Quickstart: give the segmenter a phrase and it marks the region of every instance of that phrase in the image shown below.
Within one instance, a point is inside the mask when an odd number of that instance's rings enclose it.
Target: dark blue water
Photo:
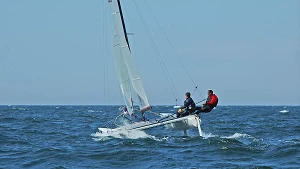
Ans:
[[[211,113],[202,115],[202,128],[204,136],[200,137],[196,128],[188,132],[189,136],[184,137],[182,132],[178,131],[167,130],[161,127],[140,133],[131,138],[100,137],[94,136],[98,127],[113,127],[112,121],[118,113],[118,107],[90,106],[0,106],[0,168],[300,168],[300,107],[280,107],[264,106],[260,107],[248,106],[220,106]],[[173,107],[160,106],[153,109],[157,112],[167,112],[174,111]],[[289,112],[279,112],[284,109]]]

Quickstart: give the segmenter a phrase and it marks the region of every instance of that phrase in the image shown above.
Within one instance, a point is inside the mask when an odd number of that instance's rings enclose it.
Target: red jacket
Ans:
[[[212,108],[216,107],[218,103],[218,97],[214,94],[213,94],[208,97],[206,102],[208,106],[210,106]]]

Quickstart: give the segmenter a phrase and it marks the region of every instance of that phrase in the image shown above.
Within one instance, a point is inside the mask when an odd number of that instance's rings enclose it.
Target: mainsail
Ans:
[[[132,98],[130,88],[130,81],[128,72],[127,67],[125,63],[124,57],[121,51],[121,46],[120,46],[118,34],[114,30],[114,52],[116,69],[120,85],[121,90],[127,109],[131,115],[133,113],[133,109]]]
[[[114,29],[114,47],[116,62],[116,66],[117,72],[119,79],[121,90],[123,94],[127,108],[132,112],[133,107],[132,104],[132,99],[130,89],[130,81],[134,90],[137,95],[139,102],[140,112],[144,112],[151,109],[145,92],[142,84],[141,79],[138,73],[136,65],[134,64],[134,60],[131,54],[125,26],[121,7],[120,0],[108,0],[111,7],[113,17]]]

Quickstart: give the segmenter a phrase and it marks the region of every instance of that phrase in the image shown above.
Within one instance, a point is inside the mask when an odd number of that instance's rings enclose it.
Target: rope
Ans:
[[[158,116],[162,116],[161,115],[160,113],[156,113],[156,112],[150,110],[150,111],[147,112],[154,114]]]
[[[117,124],[116,120],[120,117],[123,116],[123,118],[124,118],[130,121],[130,122],[134,122],[129,118],[124,115],[126,114],[121,113],[121,114],[117,116],[114,120],[114,124],[117,126],[122,126],[118,124]],[[141,120],[137,117],[136,116],[136,115],[133,114],[133,116],[139,120]]]
[[[114,123],[116,126],[121,126],[119,125],[118,125],[116,121],[119,117],[123,115],[124,114],[121,114],[119,115],[115,118]]]
[[[107,128],[109,128],[108,125],[108,124],[113,122],[113,119],[109,121],[105,124],[106,129]]]
[[[171,42],[167,36],[165,32],[162,28],[155,16],[154,14],[145,0],[144,1],[144,2],[146,5],[148,9],[152,15],[159,27],[163,34],[167,40],[170,46],[177,57],[182,66],[188,75],[190,79],[194,85],[195,86],[196,86],[194,91],[196,90],[198,86],[196,84],[193,79],[191,75],[188,71],[184,64],[183,63],[181,59],[173,46]],[[202,98],[204,98],[200,91],[199,92]]]
[[[155,53],[158,59],[162,69],[163,69],[164,74],[169,84],[170,88],[171,89],[175,99],[179,98],[177,97],[178,95],[174,84],[166,67],[158,50],[156,45],[150,32],[143,17],[139,8],[135,1],[136,0],[133,0],[134,4],[137,9],[138,13],[140,17],[144,27],[147,33],[153,48],[154,48]]]
[[[194,104],[202,103],[200,102],[207,100],[205,99],[202,100]]]
[[[174,119],[173,115],[174,115],[178,112],[176,112],[163,118],[159,120],[156,120],[157,123],[160,123],[161,121],[170,117],[173,117]]]

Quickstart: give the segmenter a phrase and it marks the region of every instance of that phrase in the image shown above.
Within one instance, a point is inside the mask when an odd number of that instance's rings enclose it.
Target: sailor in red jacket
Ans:
[[[205,103],[204,103],[202,107],[196,107],[196,111],[195,114],[197,114],[201,112],[210,112],[213,108],[217,106],[218,102],[218,97],[214,94],[212,90],[208,90],[208,96]]]

